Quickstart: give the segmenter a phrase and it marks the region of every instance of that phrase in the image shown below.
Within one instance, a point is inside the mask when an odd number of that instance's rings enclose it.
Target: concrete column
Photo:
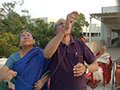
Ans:
[[[101,25],[100,36],[103,41],[104,38],[104,24],[102,22]]]
[[[92,21],[92,17],[90,17],[90,21],[89,32],[89,42],[91,42],[91,27]]]
[[[98,36],[97,34],[98,39],[100,39],[99,32],[100,34],[100,30],[99,25],[98,23],[97,26]]]
[[[87,25],[86,28],[86,40],[88,35],[87,34]]]

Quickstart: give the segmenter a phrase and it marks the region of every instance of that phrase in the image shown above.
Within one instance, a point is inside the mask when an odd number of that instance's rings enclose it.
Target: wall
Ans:
[[[108,24],[104,23],[104,25],[102,22],[101,27],[101,38],[103,39],[103,43],[108,47],[116,46],[117,43],[114,43],[114,45],[111,44],[111,40],[119,36],[118,35],[117,33],[112,31],[113,27],[112,28],[112,24]],[[109,13],[118,12],[118,6],[111,6],[107,7],[102,7],[102,13]],[[104,22],[104,21],[103,20],[103,22]]]
[[[43,19],[45,23],[56,22],[57,20],[50,18],[46,17],[42,17],[39,19]]]
[[[109,6],[107,7],[102,7],[102,13],[107,13],[112,12],[110,13],[114,12],[118,12],[118,6]]]
[[[99,41],[94,41],[90,43],[86,43],[86,44],[91,50],[94,54],[99,51],[101,47],[103,44],[103,40],[97,40]]]
[[[94,41],[101,40],[101,38],[97,36],[98,37],[91,37],[91,41]]]
[[[112,32],[110,27],[106,24],[103,24],[102,22],[101,29],[101,38],[103,39],[103,43],[108,47],[111,47],[111,43],[112,37],[111,39],[112,35]]]
[[[112,32],[111,35],[112,33],[111,38],[111,39],[118,38],[118,33],[116,32]]]
[[[120,47],[120,37],[118,40],[117,46]]]
[[[120,39],[120,32],[119,30],[118,36]]]

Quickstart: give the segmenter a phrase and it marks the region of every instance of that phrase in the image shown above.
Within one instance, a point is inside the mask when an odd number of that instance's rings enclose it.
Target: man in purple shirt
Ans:
[[[94,55],[84,42],[80,40],[77,40],[70,38],[71,28],[72,25],[76,16],[78,15],[78,12],[75,12],[75,11],[69,14],[68,13],[66,20],[62,19],[59,20],[55,25],[55,31],[57,35],[49,42],[44,51],[44,55],[48,58],[52,58],[51,73],[50,77],[51,79],[50,86],[50,90],[87,90],[86,84],[85,73],[85,72],[90,71],[88,72],[93,72],[97,70],[98,68],[98,67],[95,56]],[[84,65],[84,61],[88,64],[89,65]]]

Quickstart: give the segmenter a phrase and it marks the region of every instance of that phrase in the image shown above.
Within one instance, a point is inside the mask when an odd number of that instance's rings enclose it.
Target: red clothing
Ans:
[[[80,39],[84,42],[85,42],[87,41],[83,38]]]
[[[111,79],[111,72],[113,64],[112,65],[113,62],[111,56],[109,59],[109,64],[102,63],[104,64],[99,65],[103,70],[103,75],[104,73],[103,77],[104,75],[105,79],[107,81],[108,85]],[[96,56],[100,55],[100,53],[99,51],[96,55]]]

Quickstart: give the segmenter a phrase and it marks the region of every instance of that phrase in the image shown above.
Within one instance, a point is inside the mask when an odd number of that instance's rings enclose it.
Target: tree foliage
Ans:
[[[25,2],[22,0],[22,1],[14,2],[16,1],[12,2],[3,3],[2,6],[4,7],[0,8],[0,43],[1,41],[0,46],[1,46],[0,51],[0,57],[7,57],[12,54],[20,50],[19,46],[19,42],[18,38],[20,31],[24,29],[28,29],[32,31],[35,36],[36,40],[36,46],[38,46],[44,49],[44,48],[47,44],[55,35],[53,27],[54,23],[55,22],[45,23],[43,19],[38,18],[34,19],[29,15],[29,11],[24,9],[20,11],[24,14],[22,15],[21,15],[15,11],[15,6],[17,5],[21,5]],[[85,18],[83,14],[81,14],[76,18],[75,22],[76,21],[73,25],[72,30],[72,34],[73,32],[76,38],[80,37],[79,36],[79,33],[81,33],[82,29],[81,27],[85,25],[87,26],[88,24],[89,23],[85,21]]]
[[[20,50],[19,47],[15,47],[19,45],[17,35],[13,35],[12,33],[9,32],[9,33],[4,32],[6,33],[0,34],[0,43],[1,41],[0,45],[1,49],[0,47],[0,57],[7,57],[15,52],[18,52]]]
[[[34,25],[35,23],[35,27],[33,31],[34,34],[36,39],[36,45],[42,48],[44,48],[47,44],[54,36],[55,34],[53,28],[54,23],[53,22],[49,23],[49,24],[44,22],[44,20],[42,20],[38,18],[37,20],[36,18]]]
[[[89,24],[88,23],[85,18],[85,17],[81,12],[75,19],[75,20],[72,26],[72,34],[73,34],[75,39],[81,39],[79,37],[82,32],[82,28],[83,26],[87,26],[87,28]]]

